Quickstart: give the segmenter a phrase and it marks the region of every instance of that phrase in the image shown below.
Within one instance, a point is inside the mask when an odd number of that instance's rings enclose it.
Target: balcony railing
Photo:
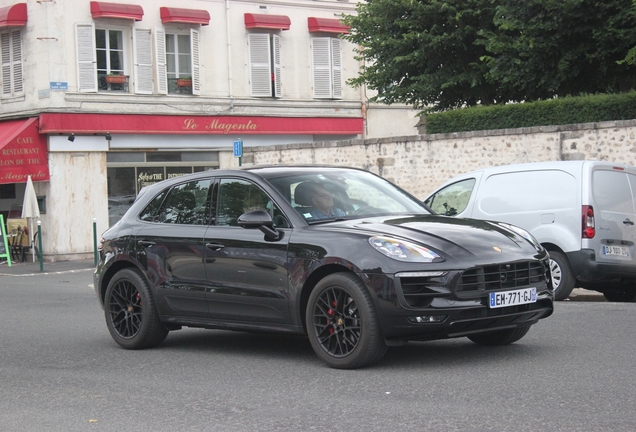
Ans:
[[[125,75],[114,75],[98,74],[98,90],[103,91],[120,92],[129,93],[129,76]]]
[[[175,78],[168,78],[168,94],[192,94],[192,87],[191,80],[186,80]]]

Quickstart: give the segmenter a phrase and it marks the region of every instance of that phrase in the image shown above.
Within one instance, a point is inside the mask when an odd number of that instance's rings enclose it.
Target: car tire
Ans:
[[[152,294],[148,283],[138,270],[129,268],[118,271],[108,284],[104,304],[105,318],[109,332],[115,341],[124,348],[132,350],[149,348],[159,345],[168,336],[168,330],[160,321]]]
[[[528,332],[531,326],[532,325],[524,325],[516,328],[476,334],[468,336],[468,339],[477,344],[488,346],[495,346],[512,344],[525,336]]]
[[[613,291],[603,292],[604,297],[611,302],[636,302],[636,292],[633,290],[628,290],[622,289],[617,291]]]
[[[566,299],[571,293],[575,285],[576,281],[574,277],[568,261],[566,257],[563,253],[555,251],[549,251],[550,259],[550,267],[551,277],[554,288],[554,297],[557,301]]]
[[[370,294],[359,279],[355,275],[344,273],[337,273],[328,276],[321,280],[310,294],[306,311],[306,324],[310,342],[318,357],[330,367],[340,369],[352,369],[367,366],[379,361],[386,352],[387,347],[381,332],[373,302]]]

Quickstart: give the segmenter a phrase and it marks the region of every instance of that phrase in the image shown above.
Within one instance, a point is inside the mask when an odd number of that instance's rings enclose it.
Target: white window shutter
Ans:
[[[95,31],[94,24],[76,24],[75,29],[76,42],[77,62],[78,92],[98,92],[95,35]]]
[[[2,33],[0,36],[1,62],[2,88],[2,96],[12,96],[12,89],[11,82],[12,84],[11,73],[12,69],[11,64],[11,37],[9,33]]]
[[[341,40],[336,38],[331,38],[331,53],[332,75],[332,97],[336,99],[341,99],[343,94],[342,72],[341,49]]]
[[[165,29],[157,27],[155,30],[155,54],[156,64],[157,86],[157,92],[160,94],[168,94],[168,87],[166,63],[166,42]]]
[[[201,86],[200,63],[200,33],[198,30],[190,29],[191,51],[191,57],[192,65],[191,63],[192,77],[192,95],[201,95]]]
[[[152,38],[150,29],[136,29],[134,31],[134,75],[135,93],[140,94],[153,94],[152,48]]]
[[[23,93],[24,89],[23,80],[23,65],[22,60],[21,39],[21,35],[20,30],[15,30],[11,33],[12,45],[12,71],[13,91],[14,95],[17,94]]]
[[[278,35],[273,35],[272,38],[273,51],[274,79],[274,97],[282,97],[281,67],[280,38]]]
[[[312,60],[313,82],[313,98],[332,98],[332,84],[331,69],[330,38],[312,38]]]
[[[272,97],[272,85],[270,55],[270,35],[261,33],[250,33],[248,37],[250,80],[250,95],[256,97]]]

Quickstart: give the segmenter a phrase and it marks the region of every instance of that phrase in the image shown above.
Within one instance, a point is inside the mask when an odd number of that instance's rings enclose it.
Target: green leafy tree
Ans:
[[[357,16],[347,16],[342,20],[351,27],[351,32],[345,38],[358,46],[357,59],[364,62],[359,76],[348,82],[355,86],[366,85],[379,93],[374,99],[387,104],[406,103],[418,108],[431,107],[435,110],[441,110],[480,103],[489,104],[501,100],[499,88],[487,80],[488,64],[480,60],[487,54],[484,45],[474,45],[480,30],[496,30],[492,20],[494,8],[490,0],[370,0],[357,5]]]
[[[636,88],[636,13],[631,0],[369,0],[357,5],[357,15],[343,18],[352,31],[345,38],[358,46],[357,58],[364,62],[359,76],[347,82],[355,86],[365,85],[379,93],[373,100],[389,104],[404,103],[433,112],[464,106],[534,100],[585,93],[618,92]]]
[[[636,67],[623,61],[629,50],[636,42],[636,23],[632,0],[507,0],[498,2],[494,17],[496,31],[484,30],[479,34],[485,39],[481,42],[491,54],[483,58],[489,66],[488,78],[512,90],[515,95],[521,94],[524,101],[587,93],[615,93],[636,88]]]

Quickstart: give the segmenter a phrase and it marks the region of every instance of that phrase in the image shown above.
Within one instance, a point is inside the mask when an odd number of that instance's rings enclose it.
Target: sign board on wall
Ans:
[[[50,179],[48,164],[48,157],[46,136],[39,134],[38,117],[26,119],[0,122],[0,184],[15,183],[25,183],[30,174],[33,181],[45,181]]]

